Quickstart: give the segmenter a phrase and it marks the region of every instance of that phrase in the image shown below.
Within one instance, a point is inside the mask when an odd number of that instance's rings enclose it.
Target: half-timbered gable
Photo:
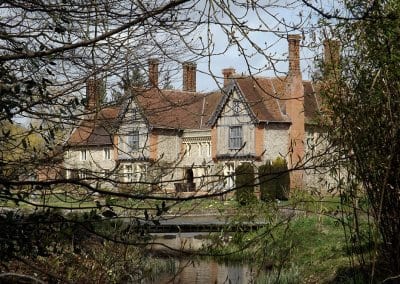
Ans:
[[[240,89],[234,81],[226,90],[223,98],[217,107],[218,111],[209,123],[216,128],[216,134],[217,138],[216,142],[216,160],[222,160],[241,159],[245,157],[255,157],[255,126],[254,115],[251,111],[246,100],[243,96]]]
[[[120,124],[118,134],[118,161],[146,161],[150,160],[149,131],[149,126],[147,122],[135,100],[131,99],[123,108],[123,112],[120,120]]]

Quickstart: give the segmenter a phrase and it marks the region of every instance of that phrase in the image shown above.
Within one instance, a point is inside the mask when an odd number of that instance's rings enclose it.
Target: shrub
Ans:
[[[290,177],[286,161],[282,158],[278,156],[273,162],[267,161],[265,165],[261,166],[259,169],[260,183],[261,195],[261,199],[265,201],[269,201],[277,199],[283,200],[287,200],[290,186]]]
[[[254,183],[255,177],[254,168],[252,164],[248,163],[243,163],[237,167],[235,171],[236,179],[236,198],[240,205],[247,205],[255,201],[256,197],[254,194]]]
[[[275,177],[274,177],[272,165],[270,161],[267,161],[265,164],[259,167],[260,192],[261,194],[260,198],[264,201],[268,201],[275,200],[276,198],[276,185],[277,181]]]
[[[276,195],[278,199],[283,200],[287,200],[289,195],[290,183],[290,176],[287,165],[286,160],[280,157],[279,157],[273,162],[272,166],[277,174],[278,174],[277,179],[277,190],[276,188],[277,195]]]

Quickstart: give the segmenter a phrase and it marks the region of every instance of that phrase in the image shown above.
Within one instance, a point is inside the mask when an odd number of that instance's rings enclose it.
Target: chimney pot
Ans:
[[[293,76],[300,75],[300,47],[301,35],[297,34],[290,34],[292,35],[288,35],[289,53],[289,76]]]
[[[158,83],[159,69],[158,71],[159,60],[155,58],[152,58],[148,60],[149,68],[149,79],[150,87],[158,87]]]
[[[224,68],[226,69],[222,69],[222,73],[224,77],[224,82],[223,86],[225,87],[229,84],[230,80],[235,73],[235,69],[233,68]]]
[[[185,62],[182,64],[183,70],[183,91],[196,92],[196,71],[197,67],[196,63],[192,62]]]

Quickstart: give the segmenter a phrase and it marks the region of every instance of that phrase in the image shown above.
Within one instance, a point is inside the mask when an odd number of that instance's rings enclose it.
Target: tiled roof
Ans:
[[[290,122],[290,118],[286,114],[286,104],[288,96],[285,92],[287,77],[281,77],[270,78],[266,77],[239,77],[234,79],[242,94],[245,98],[251,110],[257,119],[258,121],[279,122]],[[319,107],[314,89],[310,81],[303,81],[304,93],[304,107],[306,123],[310,123],[316,120],[316,117],[318,113],[318,107]]]
[[[90,146],[113,145],[113,135],[117,128],[118,124],[118,120],[119,108],[104,108],[97,113],[91,115],[83,120],[77,128],[73,132],[67,142],[67,146]]]
[[[170,129],[210,129],[209,121],[213,116],[219,104],[223,102],[222,92],[200,93],[176,90],[144,89],[137,88],[130,91],[150,127]],[[286,77],[269,78],[265,77],[237,77],[235,81],[240,91],[245,98],[252,113],[258,122],[290,122],[290,118],[286,114]],[[113,145],[113,135],[117,130],[120,122],[119,116],[124,106],[105,108],[82,121],[69,138],[67,145],[72,146],[82,146],[87,145],[91,146],[108,145]],[[311,81],[303,81],[305,95],[304,100],[304,107],[306,123],[315,123],[319,105]]]
[[[222,96],[220,92],[213,92],[207,94],[174,90],[161,90],[154,88],[146,90],[138,89],[132,91],[134,97],[146,119],[147,123],[154,128],[181,129],[205,129],[209,128],[206,123],[214,111],[217,104]],[[73,132],[67,142],[67,146],[90,146],[113,145],[113,135],[116,131],[120,122],[119,115],[123,108],[130,104],[125,104],[125,106],[118,108],[104,108],[99,112],[83,120],[80,124]]]
[[[137,90],[133,92],[137,102],[147,121],[152,127],[159,128],[184,129],[202,129],[209,128],[206,123],[214,111],[222,95],[220,92],[214,92],[205,94],[201,93],[190,92],[175,90],[161,90],[154,88],[146,91]]]
[[[241,92],[245,97],[251,109],[259,122],[260,121],[289,122],[289,118],[285,114],[283,109],[284,105],[278,99],[284,97],[285,82],[283,78],[247,77],[244,78],[239,78],[236,80]]]

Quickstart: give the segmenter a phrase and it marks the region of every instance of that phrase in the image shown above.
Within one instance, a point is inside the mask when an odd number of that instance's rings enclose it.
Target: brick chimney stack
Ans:
[[[103,83],[102,79],[90,78],[86,80],[86,95],[87,101],[86,110],[88,110],[92,111],[97,109],[100,107],[101,93],[103,90]]]
[[[155,58],[152,58],[148,60],[149,70],[149,79],[150,87],[158,87],[158,80],[159,72],[158,68],[159,64],[159,60]]]
[[[301,77],[300,66],[300,45],[301,35],[295,34],[291,34],[293,35],[288,35],[289,53],[289,76],[295,76],[300,75]]]
[[[332,77],[330,76],[335,76],[335,73],[339,71],[340,59],[340,53],[341,45],[339,41],[337,40],[327,39],[323,41],[324,49],[324,77],[327,78]]]
[[[183,70],[183,91],[196,92],[196,71],[197,67],[196,63],[192,62],[185,62],[182,64]]]
[[[229,84],[230,80],[235,73],[235,69],[233,68],[224,68],[226,69],[222,69],[222,73],[224,78],[224,81],[223,86],[225,87]]]
[[[289,55],[289,68],[286,89],[286,106],[287,114],[292,122],[289,131],[289,136],[290,140],[289,147],[289,156],[288,165],[290,170],[291,182],[290,189],[300,189],[303,185],[303,177],[304,171],[300,168],[303,161],[305,152],[304,142],[305,138],[305,125],[304,102],[304,89],[300,67],[300,45],[301,35],[288,35]]]

